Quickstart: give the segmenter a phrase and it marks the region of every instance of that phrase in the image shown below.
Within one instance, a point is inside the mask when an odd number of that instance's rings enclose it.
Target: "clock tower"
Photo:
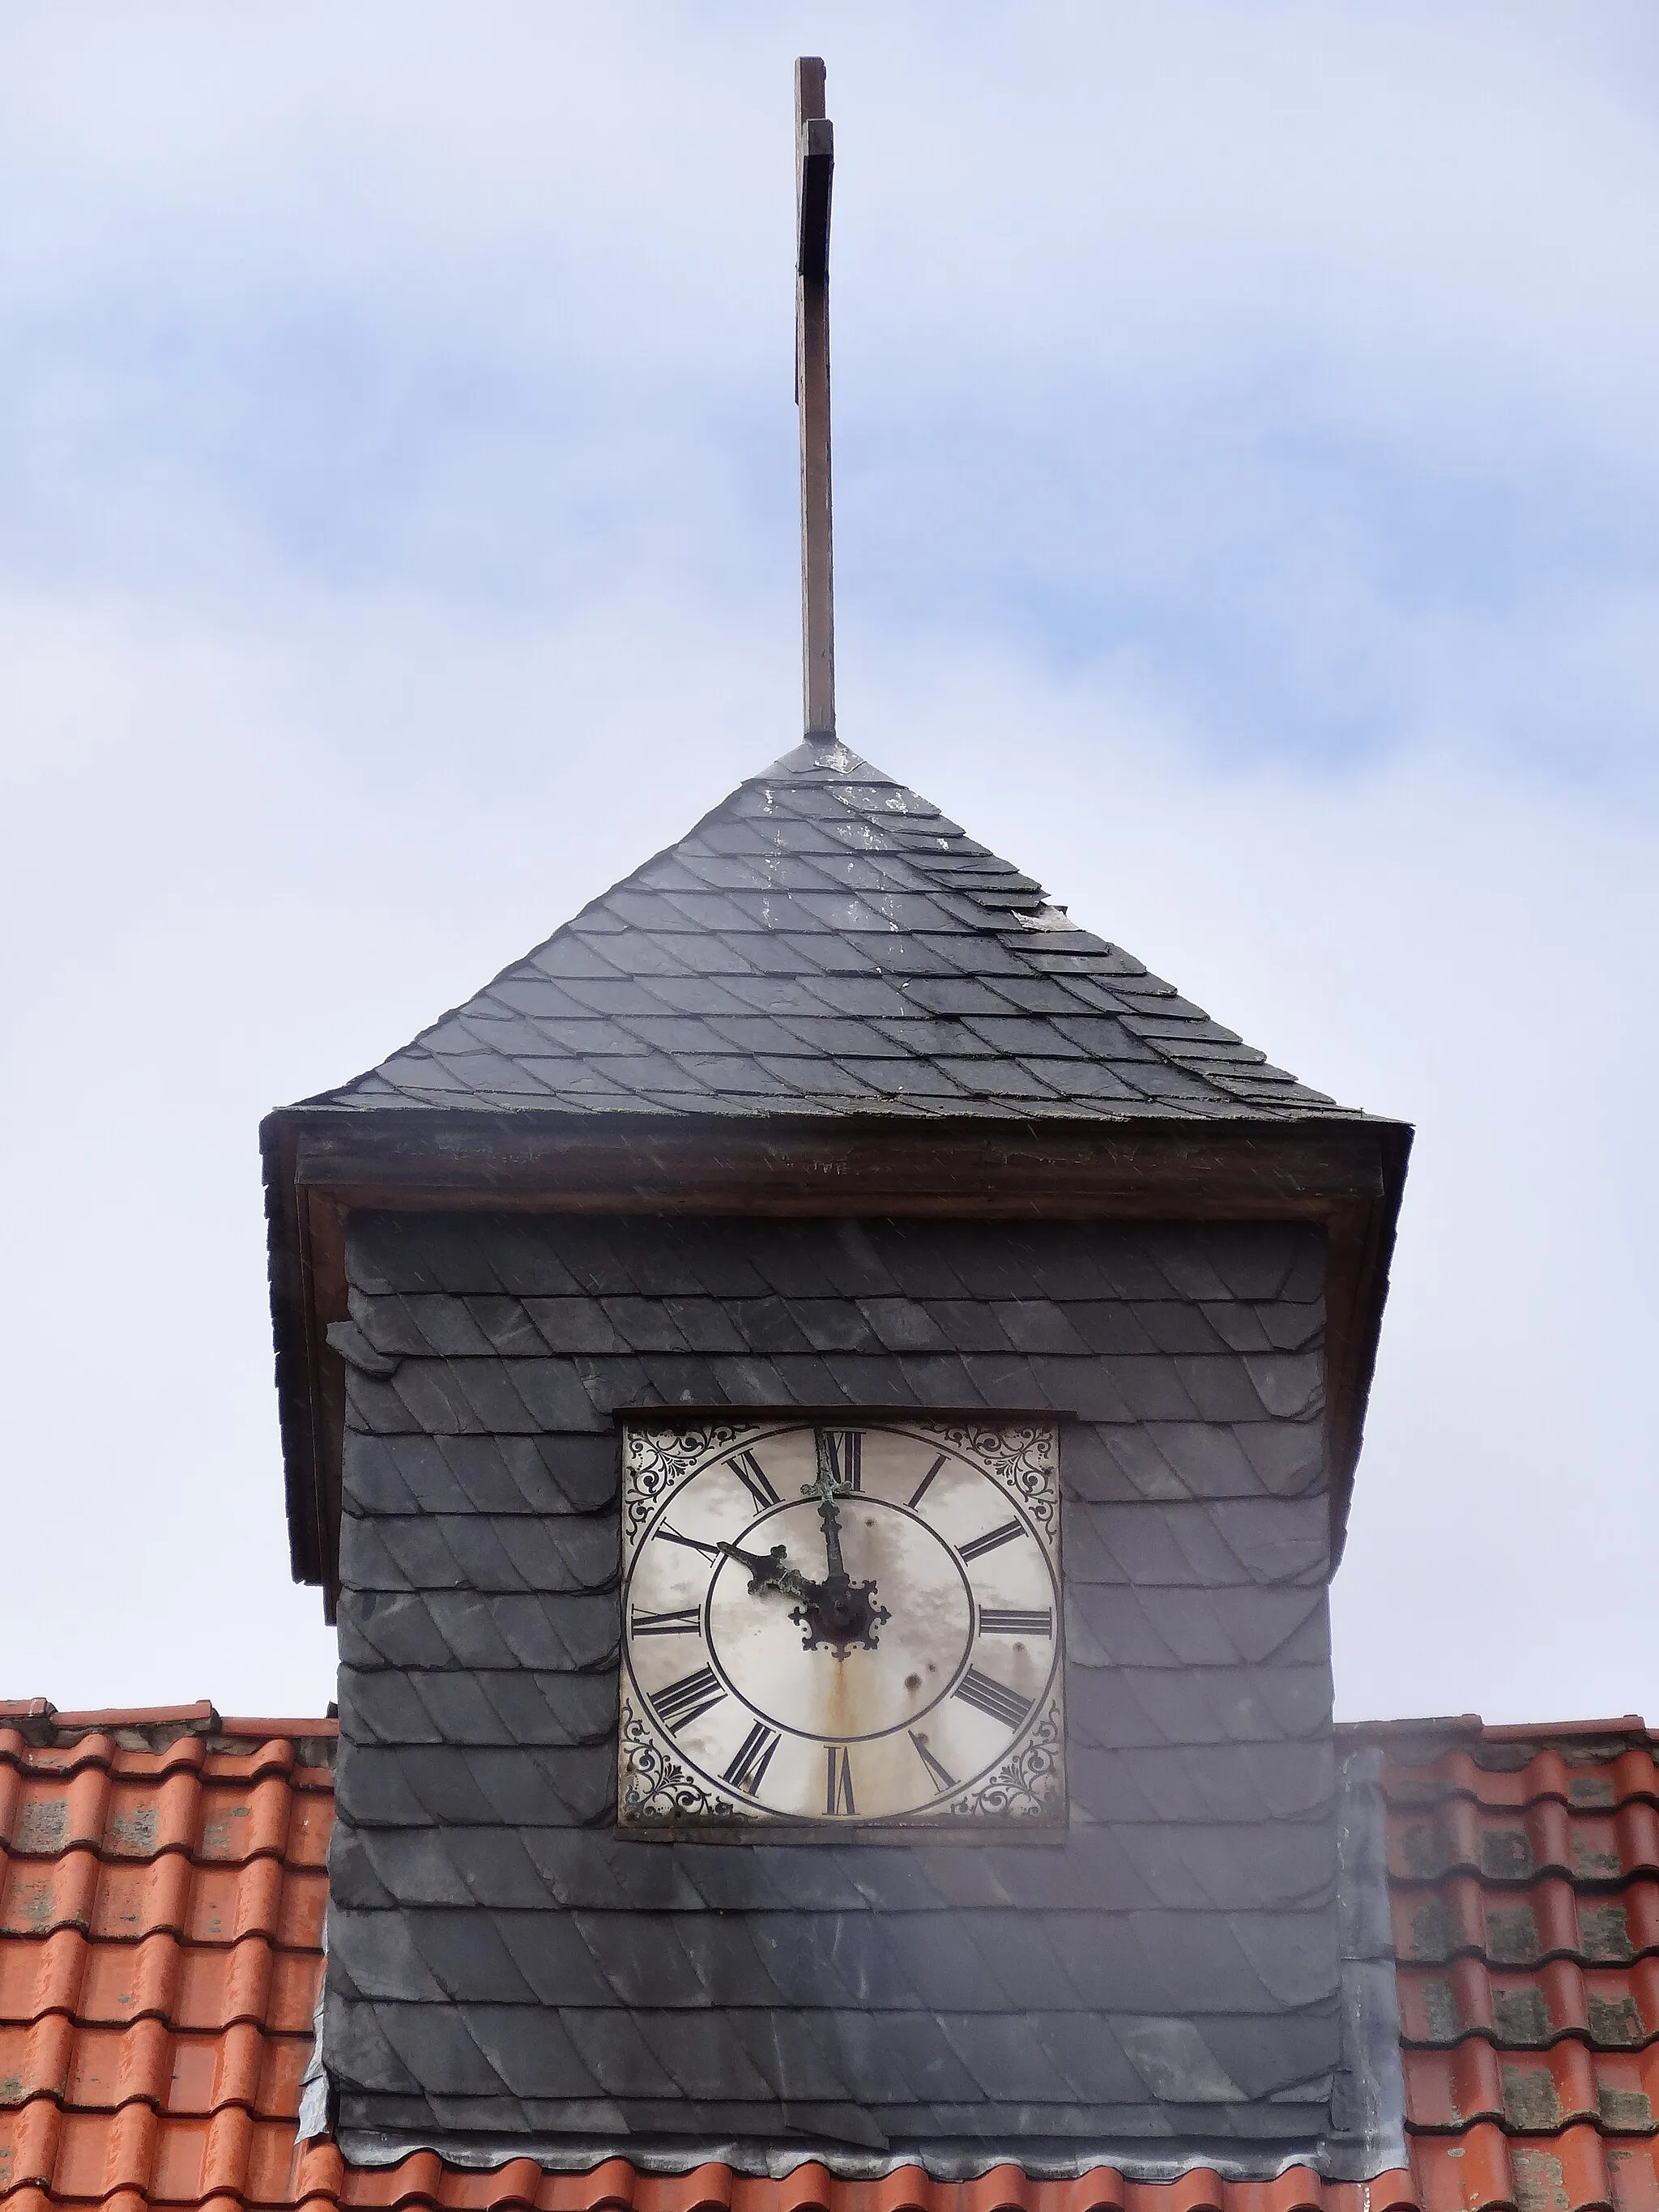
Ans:
[[[1390,1975],[1376,1929],[1364,1759],[1340,1762],[1332,1726],[1327,1585],[1341,1547],[1409,1135],[1343,1106],[1277,1068],[836,733],[830,603],[827,251],[832,147],[817,64],[797,78],[806,734],[688,832],[367,1074],[269,1117],[262,1132],[292,1560],[339,1624],[341,1746],[316,2127],[334,2126],[348,2160],[384,2163],[425,2144],[462,2167],[526,2156],[557,2172],[625,2155],[639,2170],[882,2174],[907,2161],[949,2180],[1014,2160],[1029,2174],[1319,2172],[1359,2179],[1402,2162]]]

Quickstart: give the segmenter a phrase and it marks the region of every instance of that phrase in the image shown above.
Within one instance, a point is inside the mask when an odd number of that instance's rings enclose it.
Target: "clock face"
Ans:
[[[884,1419],[828,1427],[778,1419],[663,1424],[658,1416],[625,1429],[623,1641],[618,1815],[623,1826],[687,1831],[774,1822],[838,1826],[904,1823],[1049,1825],[1065,1819],[1055,1428],[1050,1423]]]

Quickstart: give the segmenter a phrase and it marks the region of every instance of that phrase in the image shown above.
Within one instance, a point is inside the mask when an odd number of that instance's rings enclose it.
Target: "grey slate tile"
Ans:
[[[465,2004],[531,2005],[546,2000],[524,1971],[526,1954],[545,1960],[547,1942],[538,1940],[537,1923],[550,1921],[550,1916],[520,1913],[498,1916],[486,1911],[423,1909],[403,1913],[411,1942],[428,1972],[450,1998]],[[574,1946],[565,1941],[558,1945],[562,2002],[605,2002],[605,1987]],[[358,1936],[355,1928],[349,1933],[355,1956]],[[563,1933],[556,1921],[547,1933]]]
[[[946,1340],[963,1353],[1009,1353],[1013,1348],[994,1307],[984,1303],[963,1297],[926,1298],[925,1312]]]
[[[640,2011],[665,2008],[702,2008],[707,2001],[703,1982],[677,1939],[674,1920],[667,1916],[614,1911],[574,1913],[572,1922],[609,1994],[609,2001]],[[759,2094],[727,2089],[720,2094]]]
[[[894,1963],[890,1948],[864,1910],[844,1915],[771,1912],[753,1914],[748,1922],[757,1958],[774,1986],[769,2002],[799,2008],[843,2008],[860,2002],[882,2004],[890,2008],[916,2002],[915,1989]],[[848,1954],[846,1971],[842,1970],[842,1950]]]
[[[641,1850],[602,1831],[586,1834],[559,1827],[526,1825],[517,1839],[544,1887],[544,1894],[562,1907],[650,1911],[694,1910],[699,1900],[677,1853],[671,1850]]]
[[[985,2088],[954,2051],[938,2018],[926,2012],[853,2012],[822,2015],[821,2036],[831,2047],[836,2063],[853,2081],[902,2085],[908,2099],[916,2101],[983,2100]]]
[[[1028,1353],[1051,1353],[1082,1358],[1092,1348],[1077,1330],[1065,1309],[1044,1298],[1024,1297],[994,1300],[990,1310],[1010,1346],[1018,1352]]]
[[[1115,1808],[1115,1826],[1142,1822],[1156,1825],[1209,1822],[1231,1828],[1256,1823],[1287,1826],[1334,1813],[1335,1787],[1333,1756],[1329,1744],[1277,1742],[1267,1745],[1221,1745],[1164,1747],[1102,1751],[1079,1747],[1080,1763],[1099,1777],[1093,1794]]]
[[[1185,1310],[1173,1304],[1138,1306],[1119,1299],[1067,1300],[1052,1309],[1063,1317],[1078,1349],[1117,1356],[1149,1354],[1162,1348],[1156,1340],[1164,1311],[1181,1313]],[[1211,1331],[1210,1340],[1221,1347]],[[1059,1345],[1042,1348],[1066,1348]]]
[[[920,1352],[895,1355],[900,1371],[900,1398],[917,1406],[938,1407],[942,1410],[972,1407],[987,1401],[980,1385],[981,1370],[980,1360],[965,1360],[953,1352],[932,1353]]]
[[[559,1018],[580,1016],[584,1011],[580,1001],[571,997],[562,987],[528,965],[498,977],[478,995],[480,1006],[500,1005],[516,1012],[543,1018]]]
[[[776,1986],[758,1956],[752,1923],[748,1917],[703,1913],[681,1916],[675,1925],[675,1937],[698,1978],[703,2005],[714,2009],[751,2008],[773,2002]]]
[[[573,2041],[579,2045],[595,2082],[606,2092],[616,2096],[671,2096],[682,2088],[670,2068],[656,2054],[642,2032],[642,2020],[613,2007],[567,2011],[561,2019]],[[551,2085],[542,2094],[559,2094]]]
[[[440,1498],[446,1500],[453,1494],[447,1471],[434,1441],[422,1437],[399,1439],[366,1437],[361,1431],[348,1431],[344,1438],[343,1510],[380,1514],[412,1513],[421,1509],[421,1491],[409,1480],[405,1468],[437,1475]]]
[[[545,1436],[498,1437],[485,1436],[368,1436],[348,1431],[345,1444],[345,1507],[359,1513],[452,1513],[471,1508],[485,1513],[588,1513],[613,1501],[617,1486],[617,1447],[609,1436]]]
[[[554,1353],[611,1353],[627,1348],[605,1307],[596,1298],[580,1296],[550,1299],[532,1298],[526,1301],[524,1309],[543,1349]]]
[[[966,1924],[970,1941],[1002,2002],[994,2009],[1029,2014],[1074,2003],[1062,1962],[1070,1916],[1045,1916],[993,1908],[955,1917]],[[1091,2021],[1085,2033],[1096,2033],[1096,2024]]]
[[[762,1297],[731,1299],[720,1310],[733,1343],[719,1347],[740,1352],[748,1349],[768,1355],[813,1349],[816,1339],[805,1324],[799,1304],[770,1292]],[[860,1346],[872,1340],[867,1326],[855,1311],[849,1314],[843,1300],[817,1302],[831,1308],[835,1315],[844,1317],[843,1333],[854,1334]]]
[[[782,1387],[786,1402],[805,1406],[835,1407],[843,1398],[827,1360],[817,1353],[779,1353],[774,1356],[771,1364]]]
[[[810,994],[811,1004],[865,1021],[905,1014],[912,1006],[912,994],[906,978],[892,981],[866,975],[817,975],[805,981],[803,988]],[[903,1042],[902,1032],[897,1034],[894,1042]],[[810,1010],[803,1004],[803,1016]]]
[[[902,1979],[899,1994],[889,2002],[918,2003],[933,2011],[1005,2009],[1010,1999],[988,1965],[978,1939],[981,1916],[945,1912],[896,1913],[884,1919],[884,1937]]]
[[[501,1826],[453,1824],[444,1838],[447,1850],[471,1896],[477,1904],[500,1910],[544,1910],[549,1887],[532,1845],[541,1841],[544,1832],[528,1827],[518,1830]],[[384,1850],[378,1863],[386,1864]]]
[[[1256,1452],[1255,1441],[1269,1425],[1266,1423],[1215,1425],[1195,1420],[1152,1421],[1147,1424],[1146,1438],[1191,1496],[1212,1498],[1251,1497],[1269,1487],[1284,1495],[1288,1488],[1264,1481],[1261,1468],[1262,1455]],[[1109,1449],[1121,1456],[1128,1448],[1126,1440],[1115,1436],[1108,1439]]]
[[[364,1832],[339,1823],[331,1835],[329,1858],[331,1900],[336,1911],[356,1907],[367,1911],[390,1909],[398,1902],[377,1874]]]
[[[509,1670],[483,1670],[473,1675],[495,1725],[488,1735],[483,1717],[474,1742],[514,1744],[534,1747],[564,1748],[613,1743],[617,1723],[617,1686],[611,1674],[535,1672],[517,1667]],[[422,1684],[418,1685],[430,1711],[438,1711]]]
[[[835,2102],[849,2097],[851,2084],[845,2070],[837,2064],[833,2040],[818,2033],[819,2019],[806,2012],[792,2012],[774,2007],[738,2010],[730,2015],[733,2039],[776,2098],[793,2103]]]
[[[761,1896],[750,1892],[756,1907],[826,1912],[854,1912],[866,1903],[849,1871],[848,1852],[804,1851],[783,1846],[760,1844],[727,1852],[700,1851],[690,1863],[690,1872],[702,1895],[717,1909],[738,1909],[744,1897],[744,1883],[756,1873],[766,1886]]]
[[[575,2097],[603,2086],[599,2050],[605,2035],[587,2030],[588,2021],[615,2021],[615,2014],[557,2012],[543,2006],[476,2006],[467,2008],[464,2015],[499,2083],[517,2097]]]
[[[394,2095],[418,2092],[420,2078],[387,2032],[384,2008],[368,2002],[343,2002],[331,1990],[325,2017],[325,2033],[334,2078],[347,2085],[360,2081]],[[460,2073],[480,2087],[488,2087],[489,2074],[478,2065],[475,2045],[463,2036],[453,2050]],[[416,2056],[421,2059],[435,2055],[441,2066],[453,2055],[448,2046],[434,2053],[424,2044]],[[412,2005],[405,2008],[416,2013],[430,2008]]]
[[[1269,2042],[1251,2035],[1249,2021],[1239,2018],[1206,2021],[1204,2038],[1220,2063],[1249,2096],[1259,2100],[1277,2099],[1310,2081],[1316,2084],[1328,2070],[1329,2024],[1328,2006],[1285,2017],[1280,2032]],[[1317,2098],[1300,2101],[1303,2111],[1321,2111]]]
[[[343,1909],[359,1904],[377,1910],[387,1897],[403,1907],[418,1905],[471,1905],[475,1893],[464,1877],[449,1839],[433,1829],[343,1827],[337,1825],[331,1844],[331,1893]],[[342,1837],[348,1832],[352,1842],[349,1857]]]
[[[421,1948],[414,1917],[400,1909],[384,1911],[336,1911],[331,1923],[331,1959],[337,1960],[337,1976],[344,1976],[353,1995],[361,2000],[392,1999],[417,2003],[434,2002],[459,1994],[438,1978]]]
[[[767,2100],[769,2087],[763,2074],[750,2062],[736,2037],[713,2037],[696,2032],[684,2019],[651,2009],[635,2014],[642,2036],[686,2100],[718,2106],[730,2100]]]
[[[894,1354],[952,1351],[956,1348],[922,1305],[903,1298],[866,1297],[857,1301],[858,1309],[882,1348]]]

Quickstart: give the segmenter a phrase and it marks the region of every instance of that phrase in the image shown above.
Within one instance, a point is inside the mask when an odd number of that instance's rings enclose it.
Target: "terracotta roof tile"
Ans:
[[[643,2175],[619,2159],[579,2175],[550,2174],[523,2157],[484,2172],[450,2166],[428,2151],[386,2166],[348,2170],[331,2142],[298,2143],[295,2120],[320,1972],[332,1723],[222,1723],[209,1709],[56,1717],[33,1700],[0,1710],[0,1842],[5,1845],[4,1937],[0,1942],[0,2197],[9,2212],[74,2204],[144,2212],[150,2208],[445,2207],[458,2212],[1659,2212],[1659,1771],[1640,1723],[1534,1732],[1484,1730],[1468,1722],[1370,1732],[1382,1745],[1413,2172],[1364,2185],[1330,2184],[1298,2167],[1269,2183],[1238,2184],[1200,2169],[1167,2185],[1134,2184],[1103,2167],[1072,2182],[1036,2182],[1008,2167],[968,2184],[934,2183],[911,2167],[872,2182],[842,2181],[810,2165],[780,2180],[746,2179],[716,2164],[678,2176]]]
[[[347,2168],[331,2142],[298,2142],[296,2117],[320,1978],[326,1846],[332,1808],[331,1722],[221,1720],[209,1706],[58,1717],[36,1699],[0,1709],[0,1845],[4,1845],[4,1927],[0,1937],[0,2203],[10,2212],[74,2205],[134,2212],[165,2206],[237,2212],[316,2206],[553,2212],[1404,2212],[1419,2201],[1404,2174],[1369,2185],[1328,2184],[1299,2167],[1269,2183],[1235,2184],[1200,2168],[1167,2185],[1131,2184],[1107,2167],[1068,2182],[1037,2182],[1007,2166],[969,2184],[937,2183],[909,2167],[873,2182],[840,2181],[809,2164],[778,2181],[744,2179],[716,2164],[682,2175],[643,2175],[619,2159],[579,2175],[546,2173],[524,2157],[484,2172],[450,2166],[428,2151],[386,2167]]]
[[[1408,2134],[1423,2212],[1480,2212],[1498,2205],[1524,2212],[1576,2212],[1601,2205],[1620,2212],[1659,2212],[1659,1771],[1645,1723],[1632,1717],[1533,1729],[1484,1728],[1475,1720],[1396,1724],[1364,1732],[1382,1747]]]
[[[332,1722],[222,1722],[210,1706],[55,1715],[43,1699],[0,1707],[0,2197],[8,2207],[97,2202],[138,2212],[149,2204],[278,2205],[294,2203],[299,2085],[310,2056],[326,1891],[325,1850],[332,1808]]]

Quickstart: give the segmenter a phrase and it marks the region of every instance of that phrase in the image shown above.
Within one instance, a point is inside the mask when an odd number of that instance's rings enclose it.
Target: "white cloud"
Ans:
[[[1164,7],[766,8],[180,9],[142,21],[113,7],[8,20],[0,80],[0,462],[13,488],[0,538],[8,981],[4,1115],[15,1179],[3,1328],[11,1451],[42,1569],[0,1627],[0,1673],[66,1704],[211,1693],[222,1706],[315,1705],[330,1693],[313,1599],[286,1589],[253,1136],[259,1113],[377,1059],[787,745],[795,718],[787,60],[827,38],[838,135],[837,337],[845,732],[1290,1066],[1420,1129],[1338,1626],[1346,1710],[1623,1711],[1652,1698],[1639,1562],[1656,1530],[1643,1481],[1652,1200],[1632,1160],[1652,1091],[1656,356],[1651,266],[1659,141],[1645,10]]]

